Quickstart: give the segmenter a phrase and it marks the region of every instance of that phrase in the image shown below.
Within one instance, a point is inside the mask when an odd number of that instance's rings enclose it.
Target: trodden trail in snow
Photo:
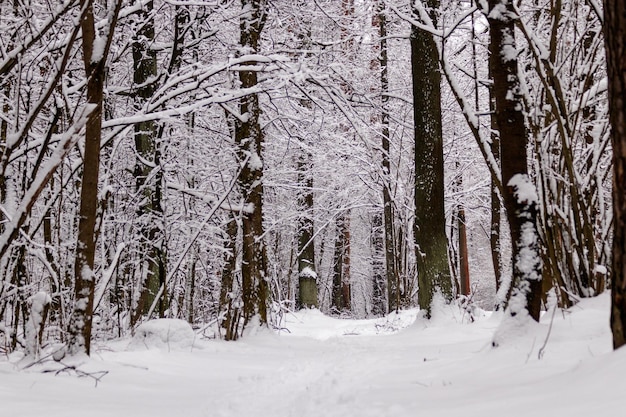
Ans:
[[[545,314],[541,323],[493,348],[490,343],[502,316],[481,314],[471,324],[467,314],[449,307],[442,307],[429,322],[417,317],[413,310],[375,320],[342,320],[325,316],[315,309],[284,315],[280,332],[261,331],[235,342],[208,340],[196,336],[192,347],[183,347],[174,340],[155,349],[133,344],[126,340],[98,344],[92,359],[72,359],[70,363],[85,372],[109,371],[97,384],[90,376],[78,377],[72,369],[57,374],[43,371],[60,368],[50,360],[23,369],[29,362],[15,353],[0,360],[0,416],[44,416],[48,417],[97,416],[165,417],[314,416],[395,416],[586,416],[621,415],[621,398],[626,387],[626,351],[611,352],[611,337],[608,325],[608,295],[603,295],[595,299],[587,300],[567,311]],[[553,325],[541,359],[539,353],[546,339],[551,320]]]

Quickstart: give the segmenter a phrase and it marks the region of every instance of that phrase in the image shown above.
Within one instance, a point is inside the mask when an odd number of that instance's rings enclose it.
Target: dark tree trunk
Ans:
[[[337,217],[336,222],[336,230],[335,245],[333,265],[333,283],[331,304],[335,311],[338,312],[351,309],[350,286],[350,213],[346,212]]]
[[[385,300],[385,276],[384,253],[384,235],[382,214],[377,213],[373,215],[371,237],[372,235],[372,289],[372,314],[376,316],[382,316],[387,312]]]
[[[514,316],[526,309],[533,319],[539,320],[541,301],[541,287],[542,269],[537,227],[537,198],[535,188],[528,175],[527,162],[527,135],[524,119],[518,72],[517,50],[514,33],[517,16],[511,0],[490,0],[488,18],[491,30],[490,57],[489,65],[493,79],[493,93],[495,101],[495,117],[500,139],[503,193],[504,202],[512,238],[513,285],[512,298],[516,298],[520,302],[509,304],[509,312]]]
[[[90,114],[85,129],[85,144],[79,215],[78,237],[74,270],[75,276],[75,291],[74,308],[69,324],[68,350],[70,354],[90,353],[95,280],[94,269],[95,245],[95,227],[98,204],[98,186],[103,98],[103,88],[105,79],[106,61],[121,2],[117,2],[108,22],[108,30],[105,47],[100,50],[96,48],[96,31],[92,4],[87,0],[80,0],[81,8],[87,7],[87,12],[81,21],[83,59],[87,80],[87,103],[95,108]]]
[[[236,119],[235,138],[238,149],[238,155],[243,165],[238,180],[245,204],[252,209],[243,212],[243,236],[242,291],[244,325],[246,325],[254,315],[258,314],[262,324],[267,323],[268,285],[266,279],[266,250],[264,242],[263,217],[263,134],[259,121],[260,111],[258,94],[252,93],[240,99],[239,113],[248,117],[244,120]],[[240,48],[247,53],[256,54],[260,52],[260,37],[267,14],[267,0],[243,0],[240,24]],[[246,89],[255,87],[258,83],[257,71],[240,70],[239,77],[241,88]],[[253,61],[242,65],[255,65]]]
[[[414,230],[419,288],[418,299],[420,308],[425,309],[429,315],[434,294],[439,291],[448,302],[452,299],[452,282],[448,260],[447,239],[445,231],[444,185],[443,143],[441,105],[441,75],[436,41],[431,33],[412,25],[410,38],[413,87],[415,139],[415,221]],[[425,5],[431,9],[431,19],[436,22],[435,10],[439,9],[439,1],[429,0]]]
[[[611,133],[613,149],[613,176],[614,180],[613,197],[613,234],[612,287],[611,327],[613,335],[613,345],[616,349],[626,344],[626,100],[626,0],[604,0],[605,34],[605,41],[608,77],[608,86]]]
[[[460,293],[465,296],[469,296],[471,291],[469,265],[469,257],[467,237],[465,211],[464,205],[460,204],[458,208],[458,220],[459,242],[459,269]]]
[[[389,91],[388,68],[387,23],[387,18],[384,1],[378,0],[377,5],[377,14],[379,37],[379,52],[381,95],[381,121],[383,188],[384,243],[388,305],[387,312],[400,309],[400,284],[398,272],[395,240],[395,231],[393,207],[391,192],[390,134],[389,125]]]
[[[501,225],[502,205],[498,185],[491,175],[490,190],[490,244],[492,261],[495,279],[496,293],[498,293],[502,284],[502,262],[501,239]],[[496,164],[500,167],[500,140],[495,113],[495,99],[492,86],[489,88],[490,132],[490,149]],[[479,98],[478,91],[478,81],[477,70],[475,70],[476,78],[476,108],[479,109],[478,102]],[[489,78],[492,78],[491,69],[489,69]],[[473,25],[471,30],[475,31],[475,26]],[[496,300],[499,306],[500,300]],[[475,61],[476,59],[476,53],[474,52]]]
[[[318,308],[318,300],[317,275],[315,268],[314,228],[313,215],[313,178],[311,172],[311,162],[312,156],[309,154],[304,154],[298,164],[298,176],[299,190],[298,203],[300,215],[298,223],[298,268],[299,286],[298,307],[303,308]]]
[[[239,334],[238,332],[240,311],[237,305],[237,297],[233,294],[235,290],[235,274],[237,262],[237,237],[239,228],[236,219],[232,218],[226,225],[226,232],[224,249],[226,250],[224,267],[222,269],[222,274],[219,304],[221,322],[221,326],[224,331],[224,340],[236,340]]]
[[[142,288],[136,312],[134,316],[135,321],[143,314],[148,314],[157,295],[161,292],[158,304],[159,317],[164,317],[167,306],[167,289],[165,283],[165,267],[164,232],[162,224],[163,211],[161,201],[161,194],[160,145],[158,139],[158,128],[155,121],[149,120],[134,124],[134,137],[137,154],[134,171],[136,190],[141,197],[142,202],[138,209],[139,225],[141,262],[140,273]],[[133,80],[135,85],[134,100],[135,109],[139,112],[154,94],[157,71],[157,60],[156,51],[153,44],[155,37],[153,14],[153,2],[149,1],[137,14],[139,28],[132,43],[132,51],[134,67]]]

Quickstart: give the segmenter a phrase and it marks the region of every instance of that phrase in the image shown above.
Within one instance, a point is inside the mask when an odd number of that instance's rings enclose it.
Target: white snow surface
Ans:
[[[284,315],[280,331],[256,331],[236,342],[205,339],[200,333],[187,349],[156,349],[128,350],[129,339],[92,345],[92,357],[63,359],[63,364],[75,366],[59,373],[45,372],[65,366],[46,359],[36,364],[16,353],[0,358],[0,415],[16,417],[28,416],[67,417],[77,416],[192,417],[297,416],[378,417],[453,416],[476,417],[503,416],[557,416],[580,417],[622,415],[626,367],[626,348],[612,352],[609,324],[609,296],[604,294],[596,298],[585,300],[569,310],[545,314],[540,324],[531,325],[494,349],[490,343],[503,315],[478,312],[471,323],[467,313],[451,307],[438,307],[433,319],[426,321],[413,310],[375,320],[342,320],[325,316],[315,309]],[[102,378],[97,385],[91,376],[78,377],[76,369]],[[157,333],[168,326],[157,325]],[[550,332],[542,355],[539,353]]]

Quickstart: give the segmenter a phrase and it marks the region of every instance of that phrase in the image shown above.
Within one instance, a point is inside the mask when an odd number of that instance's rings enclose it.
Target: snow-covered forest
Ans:
[[[414,346],[417,361],[435,361],[445,350],[440,386],[465,381],[494,364],[494,378],[505,377],[505,361],[538,370],[545,355],[550,371],[517,376],[509,386],[553,377],[589,357],[581,340],[591,340],[588,351],[601,355],[626,343],[626,254],[626,121],[621,95],[626,92],[626,23],[617,11],[605,22],[605,10],[624,10],[624,0],[526,0],[135,0],[9,0],[0,2],[0,364],[20,387],[24,373],[85,376],[99,384],[141,377],[125,371],[121,362],[151,369],[160,361],[198,361],[198,369],[225,375],[230,368],[210,358],[210,351],[243,368],[259,366],[249,355],[297,350],[279,380],[296,371],[317,381],[335,380],[339,389],[349,389],[346,378],[361,379],[354,356],[367,351],[362,366],[378,366],[376,384],[415,383],[414,390],[434,386],[394,364],[373,365],[389,352],[408,359],[406,346]],[[387,415],[396,393],[400,415],[411,415],[405,387],[384,391],[383,408],[368,408],[368,392],[340,395],[330,402],[355,401],[361,407],[343,415]],[[248,415],[252,409],[229,405],[222,392],[222,404],[190,415]],[[316,369],[315,350],[300,340],[312,337],[333,368],[344,368],[346,375]],[[230,392],[266,384],[267,372],[245,373],[242,387],[223,388]],[[322,404],[332,388],[297,383],[289,390],[311,388]],[[445,369],[471,357],[478,361],[468,371],[451,373]],[[259,410],[292,416],[299,409],[274,407],[267,401]],[[146,348],[191,354],[147,358]],[[626,370],[623,354],[600,364]],[[354,344],[343,346],[342,336],[366,334]],[[269,354],[267,369],[280,364],[279,354]],[[307,403],[304,416],[326,410]],[[554,325],[554,352],[548,349]],[[464,348],[436,350],[453,343]],[[490,387],[487,376],[477,386]]]

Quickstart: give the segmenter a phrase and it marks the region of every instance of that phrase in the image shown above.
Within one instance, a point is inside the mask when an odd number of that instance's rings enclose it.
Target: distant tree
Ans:
[[[317,275],[315,265],[314,227],[313,214],[313,178],[310,167],[312,158],[308,153],[304,153],[298,162],[298,178],[299,188],[298,203],[300,214],[298,225],[298,274],[299,288],[298,305],[301,307],[318,307],[318,290]]]
[[[614,183],[613,194],[613,239],[611,327],[613,335],[613,345],[616,349],[626,344],[626,101],[626,70],[624,66],[626,59],[626,16],[624,12],[626,8],[626,0],[604,0],[604,28],[608,78],[609,106],[613,152],[613,179]]]
[[[316,270],[315,251],[314,208],[314,191],[313,156],[310,149],[313,145],[312,132],[306,132],[303,139],[303,147],[297,161],[297,173],[298,191],[297,202],[299,211],[297,237],[298,289],[297,306],[302,307],[318,308],[319,304],[318,299],[318,275]],[[306,9],[306,2],[299,1],[300,23],[297,27],[298,47],[303,51],[308,51],[312,49],[311,31],[312,19],[311,13]],[[302,107],[310,108],[312,103],[306,99],[301,101]]]
[[[447,239],[445,229],[443,141],[441,103],[441,76],[438,47],[434,35],[421,27],[412,24],[410,37],[411,47],[415,141],[415,215],[414,232],[419,286],[418,299],[420,308],[427,310],[429,315],[434,294],[440,292],[447,301],[452,299],[452,281],[448,260]],[[421,22],[428,20],[434,25],[437,20],[436,14],[440,4],[438,0],[430,0],[422,4],[426,8],[416,9],[415,13]]]
[[[391,183],[390,140],[389,85],[389,67],[387,29],[387,12],[384,1],[376,0],[373,24],[377,26],[379,38],[378,50],[379,54],[377,67],[380,73],[381,109],[380,113],[382,160],[382,170],[384,241],[385,264],[387,295],[387,312],[399,309],[401,297],[400,290],[400,283],[397,266],[398,262],[396,254],[395,235],[394,207],[391,192]]]

